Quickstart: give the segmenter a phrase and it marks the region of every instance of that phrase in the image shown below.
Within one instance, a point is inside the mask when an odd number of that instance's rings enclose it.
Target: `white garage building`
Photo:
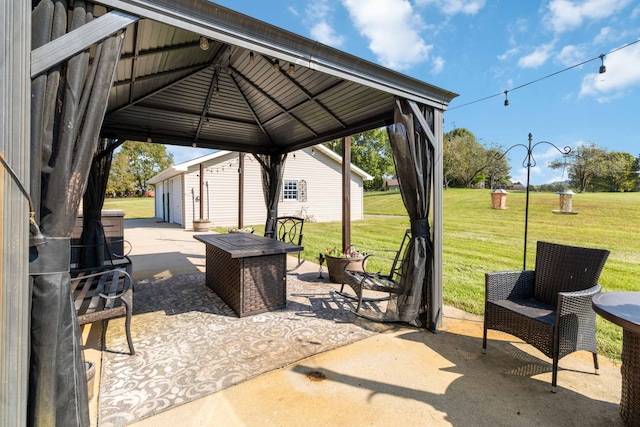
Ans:
[[[228,151],[218,151],[211,154],[170,167],[149,180],[155,187],[155,216],[165,221],[182,225],[186,229],[193,229],[193,219],[200,219],[200,201],[203,201],[203,218],[208,218],[213,226],[229,227],[264,224],[266,220],[266,210],[263,192],[261,169],[257,160],[251,155]],[[342,217],[342,157],[322,144],[290,153],[286,160],[278,210],[278,216],[294,215],[304,217],[312,221],[340,221]],[[363,220],[363,205],[364,181],[374,178],[358,167],[351,165],[351,220]],[[200,173],[202,169],[203,173],[201,196]]]

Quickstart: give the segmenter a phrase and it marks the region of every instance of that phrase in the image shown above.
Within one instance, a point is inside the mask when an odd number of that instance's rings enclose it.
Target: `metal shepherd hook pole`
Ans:
[[[526,270],[527,238],[528,230],[529,203],[530,179],[530,173],[531,167],[535,167],[537,163],[533,155],[533,151],[535,147],[541,144],[547,144],[555,148],[561,154],[566,155],[571,152],[571,147],[567,146],[561,149],[551,142],[543,141],[538,142],[532,145],[532,134],[528,133],[528,146],[521,144],[516,144],[510,147],[502,154],[497,154],[495,158],[499,159],[503,158],[512,148],[520,146],[527,149],[527,155],[523,161],[522,166],[527,168],[526,194],[525,211],[524,245],[523,264],[523,270]]]

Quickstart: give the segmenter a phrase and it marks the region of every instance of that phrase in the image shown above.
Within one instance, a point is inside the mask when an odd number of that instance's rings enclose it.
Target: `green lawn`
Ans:
[[[525,210],[526,193],[522,192],[510,192],[507,196],[507,210],[491,210],[490,190],[449,189],[444,192],[443,286],[445,304],[457,307],[476,314],[482,314],[484,302],[484,273],[492,271],[521,269],[523,265]],[[640,251],[637,246],[640,233],[640,193],[616,193],[576,194],[573,198],[573,210],[580,212],[576,215],[558,215],[551,212],[559,207],[559,196],[553,193],[530,193],[527,252],[527,268],[532,269],[535,264],[535,241],[542,240],[565,244],[609,249],[611,253],[599,281],[605,290],[640,290]],[[372,247],[396,248],[409,224],[399,192],[384,192],[365,194],[365,220],[352,223],[352,242]],[[304,258],[311,260],[326,247],[341,245],[340,222],[332,223],[305,223]],[[610,357],[619,357],[621,350],[621,328],[598,317],[598,343],[600,351]]]
[[[523,247],[525,216],[525,192],[510,192],[507,196],[507,210],[491,210],[490,190],[447,189],[444,193],[443,287],[445,303],[481,315],[484,303],[484,272],[521,269],[523,265]],[[573,208],[577,215],[555,215],[551,211],[558,208],[559,196],[553,193],[530,193],[527,252],[527,268],[534,268],[536,241],[543,240],[559,243],[609,249],[611,253],[599,280],[605,291],[624,290],[640,291],[640,250],[637,245],[640,234],[640,193],[587,193],[573,195]],[[364,200],[366,219],[352,223],[352,243],[373,248],[396,249],[409,223],[399,192],[366,193]],[[325,248],[341,246],[341,222],[311,223],[304,224],[303,258],[314,261]],[[602,353],[610,357],[619,357],[621,350],[621,328],[598,317],[598,344]],[[104,209],[125,209],[125,218],[153,217],[153,199],[108,199]],[[369,264],[372,270],[389,270],[386,265]],[[262,232],[263,224],[253,225],[258,233]]]
[[[154,217],[154,197],[130,197],[128,198],[107,198],[104,203],[103,209],[109,210],[110,209],[120,209],[124,211],[124,218],[127,219],[150,218]]]

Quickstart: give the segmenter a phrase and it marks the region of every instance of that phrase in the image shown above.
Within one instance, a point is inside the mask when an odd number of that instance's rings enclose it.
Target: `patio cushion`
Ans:
[[[523,300],[515,299],[513,300],[503,300],[493,301],[492,303],[525,316],[550,325],[554,324],[556,320],[556,315],[554,307],[544,303],[531,299]]]

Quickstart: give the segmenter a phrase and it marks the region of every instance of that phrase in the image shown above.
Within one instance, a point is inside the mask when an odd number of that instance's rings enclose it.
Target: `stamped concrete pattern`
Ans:
[[[367,338],[386,327],[359,319],[351,313],[352,302],[336,294],[331,285],[306,281],[305,276],[290,274],[287,283],[287,309],[240,318],[215,294],[206,287],[203,273],[194,273],[161,280],[143,280],[135,284],[134,320],[131,331],[137,354],[129,356],[122,321],[110,322],[106,335],[106,350],[103,357],[99,418],[99,426],[121,426],[158,413],[316,354]]]

